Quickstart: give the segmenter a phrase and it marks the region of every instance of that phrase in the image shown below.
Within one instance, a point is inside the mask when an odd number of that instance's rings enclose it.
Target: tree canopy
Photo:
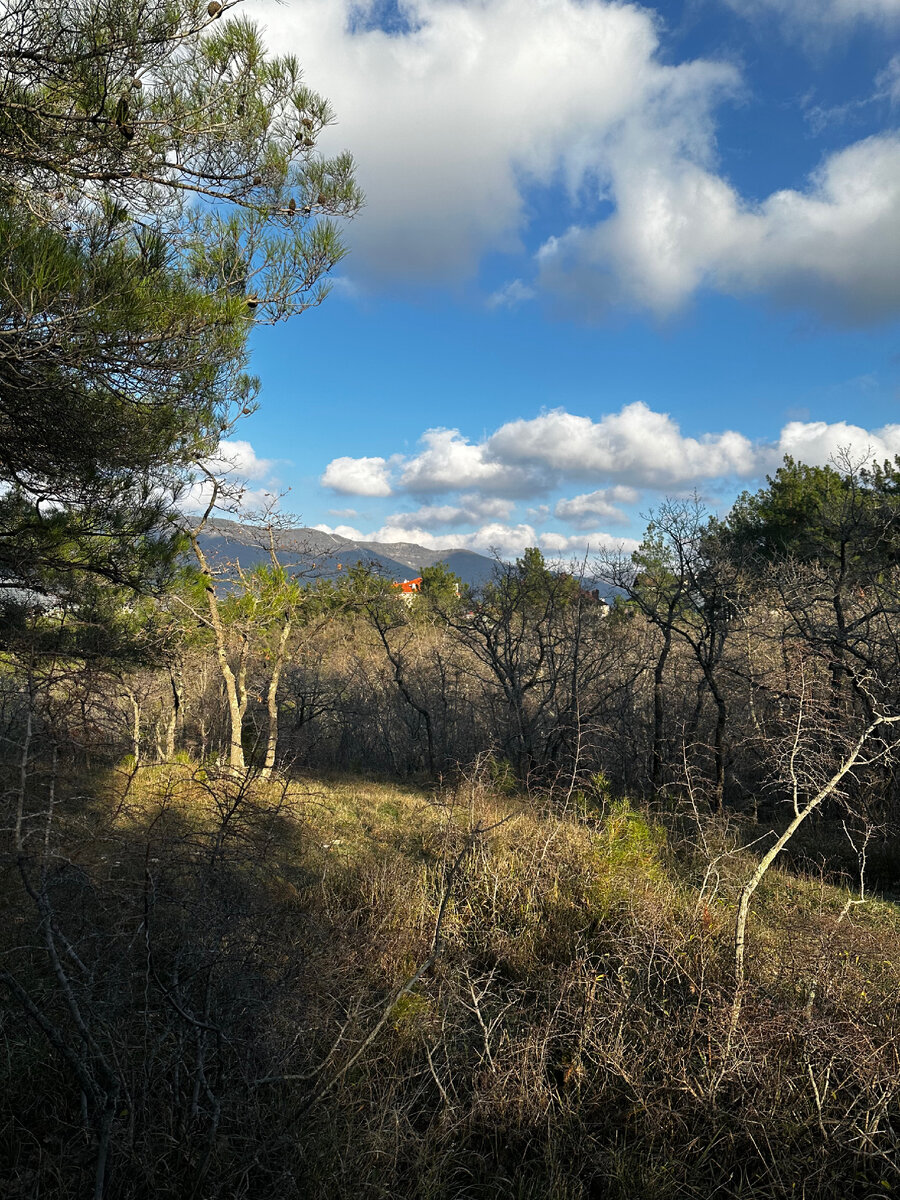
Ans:
[[[437,610],[451,611],[458,607],[462,600],[468,596],[468,590],[460,577],[450,569],[445,562],[441,561],[429,566],[422,569],[422,594]]]
[[[296,59],[267,55],[253,23],[227,15],[231,5],[180,0],[124,6],[105,0],[58,5],[47,0],[17,0],[0,13],[0,260],[4,275],[0,320],[0,585],[59,594],[80,571],[131,585],[144,584],[169,562],[177,540],[166,520],[187,466],[210,453],[238,416],[253,409],[256,384],[246,373],[248,333],[256,322],[282,320],[322,301],[327,291],[324,278],[345,252],[333,218],[351,217],[362,203],[349,154],[326,159],[316,150],[316,139],[334,117],[327,102],[305,85]]]
[[[838,459],[833,465],[811,466],[787,457],[763,490],[741,495],[724,521],[714,527],[714,535],[737,558],[762,564],[790,558],[802,563],[815,563],[849,582],[900,561],[900,460],[881,464]]]

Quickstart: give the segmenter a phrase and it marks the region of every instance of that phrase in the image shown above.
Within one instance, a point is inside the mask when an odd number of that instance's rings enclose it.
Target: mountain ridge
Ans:
[[[496,564],[494,559],[460,547],[430,549],[413,542],[380,543],[375,541],[349,538],[310,527],[297,527],[274,531],[276,549],[282,556],[303,555],[303,564],[292,564],[288,558],[284,564],[287,569],[300,565],[303,573],[318,577],[335,577],[343,570],[360,562],[372,566],[380,573],[397,580],[415,577],[426,567],[442,562],[472,588],[483,586],[493,576]],[[248,569],[269,559],[265,530],[224,518],[215,517],[209,520],[200,536],[200,542],[205,554],[213,561],[225,559],[236,560],[242,568]]]

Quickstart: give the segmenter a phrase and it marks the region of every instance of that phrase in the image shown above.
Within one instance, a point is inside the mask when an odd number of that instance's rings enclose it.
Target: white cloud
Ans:
[[[900,18],[900,0],[725,0],[729,7],[745,16],[752,18],[764,13],[777,17],[788,31],[801,35],[812,32],[821,33],[831,27],[841,27],[852,23],[866,21],[889,25]]]
[[[632,504],[637,502],[639,494],[635,489],[620,485],[609,489],[602,489],[589,493],[582,494],[566,500],[560,500],[556,505],[554,511],[555,516],[579,529],[588,529],[595,526],[598,520],[619,524],[628,522],[628,515],[620,508],[621,503]]]
[[[537,293],[533,287],[524,284],[522,280],[517,278],[507,283],[488,297],[487,307],[492,309],[503,308],[514,308],[536,297]]]
[[[236,483],[233,487],[224,492],[220,492],[217,499],[216,511],[237,516],[260,512],[277,506],[281,494],[276,483],[269,487],[264,486],[255,488]],[[212,493],[212,486],[208,480],[204,479],[192,483],[178,499],[178,507],[185,513],[201,513],[207,509]]]
[[[362,457],[356,458],[344,456],[332,460],[327,466],[321,480],[322,485],[340,493],[373,497],[383,497],[391,494],[391,487],[388,478],[388,465],[386,459],[379,457]]]
[[[683,141],[705,141],[709,105],[738,78],[730,65],[697,61],[671,67],[658,61],[658,25],[654,13],[637,5],[599,0],[406,0],[402,6],[410,31],[388,34],[357,19],[377,12],[376,0],[296,0],[287,8],[271,0],[253,0],[246,11],[263,20],[272,48],[295,51],[307,67],[309,82],[330,96],[340,124],[323,139],[323,145],[349,147],[354,153],[369,204],[353,226],[351,273],[370,279],[462,279],[472,277],[484,252],[517,250],[529,217],[523,194],[529,186],[563,182],[573,197],[605,173],[604,146],[611,133],[631,116],[675,109]]]
[[[232,440],[223,439],[219,443],[216,455],[209,459],[206,464],[214,474],[221,474],[244,480],[261,480],[270,475],[275,461],[258,457],[250,441],[236,439]]]
[[[549,532],[539,535],[541,549],[547,554],[579,556],[606,553],[630,553],[638,547],[639,541],[632,538],[616,536],[603,531],[593,531],[571,535]]]
[[[900,136],[872,137],[831,156],[814,175],[806,192],[784,191],[773,194],[757,213],[735,223],[735,237],[718,269],[726,283],[731,282],[735,290],[770,288],[777,296],[818,309],[828,315],[852,321],[888,316],[900,301]]]
[[[529,523],[512,524],[501,521],[489,521],[469,533],[436,533],[430,528],[393,524],[390,518],[385,525],[366,533],[342,524],[335,527],[324,524],[315,525],[316,530],[364,542],[375,542],[386,545],[401,542],[411,542],[436,551],[462,549],[489,555],[495,553],[505,560],[518,556],[529,546],[539,546],[548,557],[580,556],[618,550],[629,552],[637,547],[638,542],[631,538],[618,537],[602,531],[583,532],[572,535],[557,531],[538,531]]]
[[[473,443],[458,430],[432,429],[421,435],[422,451],[408,458],[337,458],[327,466],[322,484],[343,492],[371,496],[404,492],[420,496],[475,490],[479,497],[535,498],[571,478],[617,483],[625,486],[675,487],[699,479],[752,476],[757,468],[756,451],[749,439],[734,431],[686,438],[668,414],[656,412],[640,401],[595,420],[559,410],[505,424],[481,443]],[[449,524],[505,515],[496,507],[487,513],[482,499],[469,498],[470,514],[465,516],[460,505],[428,508],[429,519]],[[610,506],[624,502],[625,492],[611,493]]]
[[[366,540],[366,535],[353,527],[342,524],[335,526],[331,526],[322,522],[311,527],[318,531],[355,541],[362,540]]]
[[[755,442],[736,431],[685,436],[671,416],[637,402],[595,419],[558,410],[505,424],[478,444],[469,441],[458,431],[429,431],[423,439],[427,450],[410,458],[377,459],[395,477],[389,494],[444,492],[447,503],[430,503],[386,516],[382,527],[367,534],[347,525],[317,527],[352,539],[388,542],[413,542],[435,549],[458,547],[510,556],[533,544],[558,556],[634,546],[632,540],[611,534],[604,526],[628,525],[630,515],[622,508],[637,505],[644,491],[675,494],[706,484],[727,495],[741,481],[752,484],[777,469],[786,454],[809,465],[891,459],[900,453],[900,423],[869,429],[844,421],[791,420],[774,439]],[[533,499],[587,478],[602,486],[555,500],[552,512],[561,529],[538,529],[552,513],[547,503],[517,510],[515,501]],[[467,492],[476,478],[481,490]],[[527,519],[516,522],[521,511]]]
[[[701,438],[685,437],[668,414],[655,412],[639,401],[596,421],[558,409],[535,418],[508,422],[481,443],[472,443],[457,430],[428,430],[423,436],[424,451],[401,462],[395,489],[419,495],[447,493],[472,488],[487,496],[533,498],[552,489],[568,478],[618,482],[625,486],[674,487],[696,479],[752,475],[756,468],[755,450],[750,440],[738,433],[705,434]]]
[[[698,479],[753,475],[756,466],[754,447],[747,437],[732,431],[695,438],[683,436],[676,422],[666,413],[656,412],[640,401],[595,420],[558,409],[529,420],[524,419],[507,423],[489,438],[485,448],[494,458],[505,463],[525,466],[572,479],[616,480],[627,486],[675,487]]]
[[[488,523],[466,539],[465,548],[483,552],[497,551],[503,559],[520,555],[527,547],[538,546],[549,557],[573,555],[578,556],[623,548],[626,552],[637,548],[638,543],[633,539],[615,537],[605,532],[597,531],[570,535],[555,531],[538,531],[528,523],[509,525],[501,523]]]
[[[364,540],[379,542],[387,544],[411,542],[432,549],[466,548],[471,535],[444,532],[436,533],[433,529],[402,523],[396,524],[391,517],[387,522],[380,528],[367,535]]]
[[[537,258],[537,281],[516,277],[486,301],[495,308],[524,302],[539,286],[587,315],[625,304],[672,314],[703,286],[731,293],[771,293],[787,304],[812,307],[830,319],[854,322],[879,318],[900,308],[900,238],[900,164],[896,138],[874,138],[833,155],[802,191],[778,191],[759,204],[746,201],[716,169],[714,107],[740,88],[740,75],[730,63],[695,60],[669,66],[659,52],[663,27],[651,9],[608,0],[403,0],[407,30],[388,34],[376,27],[377,0],[296,0],[287,8],[271,0],[253,0],[247,10],[267,24],[273,47],[296,50],[310,71],[309,79],[333,100],[341,123],[322,137],[325,149],[346,145],[354,151],[369,204],[352,228],[351,274],[362,281],[456,281],[473,278],[485,253],[519,251],[530,220],[529,188],[563,186],[583,216],[575,226],[555,229]],[[894,19],[900,0],[730,0],[744,12],[768,9],[800,25],[838,23],[862,16]]]
[[[436,537],[426,530],[418,530],[413,540],[434,549],[462,548],[485,554],[497,553],[504,560],[521,555],[527,547],[538,546],[548,556],[584,555],[622,548],[627,551],[635,549],[639,543],[633,539],[621,538],[599,531],[570,535],[553,531],[538,531],[530,523],[509,524],[502,522],[489,522],[472,533],[454,536],[451,540]],[[378,533],[389,535],[392,529],[386,528]]]
[[[833,423],[792,421],[782,428],[774,457],[776,467],[787,454],[798,461],[812,465],[824,465],[840,459],[846,451],[854,463],[870,458],[879,463],[900,454],[900,424],[891,424],[871,431],[843,421]]]
[[[706,483],[724,484],[757,479],[777,468],[786,454],[811,464],[825,464],[846,449],[856,460],[870,455],[879,461],[900,454],[900,423],[871,429],[845,422],[791,420],[773,440],[755,441],[735,430],[686,436],[670,415],[637,401],[596,419],[557,409],[532,418],[508,422],[480,442],[471,442],[456,430],[430,430],[422,437],[426,450],[409,458],[398,454],[389,459],[335,459],[322,479],[328,482],[337,463],[343,489],[372,486],[367,464],[378,463],[377,479],[384,495],[442,494],[453,498],[442,504],[425,504],[407,512],[394,512],[386,522],[404,535],[396,540],[414,540],[410,531],[507,522],[517,500],[533,500],[579,480],[588,480],[601,486],[556,501],[553,514],[578,530],[628,519],[621,506],[635,506],[643,489],[672,493]],[[551,511],[545,503],[528,509],[530,520],[543,523]],[[354,510],[337,510],[336,515],[350,515]]]
[[[623,157],[616,173],[618,212],[593,227],[576,227],[544,244],[537,258],[542,285],[573,302],[601,311],[623,299],[665,315],[677,310],[702,285],[732,293],[767,292],[782,301],[815,309],[828,318],[852,323],[887,317],[900,305],[900,137],[888,135],[869,138],[831,156],[811,178],[805,191],[783,190],[756,206],[746,205],[728,184],[702,166],[660,151],[655,165]]]
[[[431,529],[479,523],[493,519],[506,520],[514,507],[511,501],[497,497],[484,497],[476,495],[461,495],[458,504],[421,506],[410,512],[398,512],[387,518],[387,523],[400,529],[414,529],[425,526]]]
[[[486,444],[472,444],[456,429],[430,429],[420,438],[426,449],[407,461],[400,476],[399,484],[404,490],[417,494],[438,493],[472,488],[487,493],[511,496],[528,496],[541,486],[534,469],[508,463],[490,455]]]

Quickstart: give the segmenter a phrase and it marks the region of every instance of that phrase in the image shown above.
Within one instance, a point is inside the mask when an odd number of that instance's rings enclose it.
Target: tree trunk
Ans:
[[[651,785],[654,793],[658,793],[662,786],[663,765],[662,750],[665,710],[663,688],[664,670],[671,647],[672,634],[670,627],[663,629],[664,642],[654,670],[654,690],[653,694],[654,712],[651,775]]]
[[[286,654],[286,649],[292,626],[291,620],[286,617],[281,633],[268,687],[267,700],[268,721],[266,754],[261,775],[263,779],[269,779],[275,764],[278,734],[278,716],[277,693],[281,674]]]
[[[132,715],[131,728],[132,754],[136,768],[140,762],[140,754],[142,730],[142,710],[140,702],[134,691],[125,684],[125,690],[130,702]]]
[[[216,656],[225,689],[230,722],[229,751],[229,765],[236,770],[245,770],[245,763],[242,741],[243,716],[246,706],[246,693],[242,697],[239,692],[239,682],[228,660],[226,631],[222,622],[212,574],[195,531],[188,534],[201,572],[204,577],[207,603],[216,645]],[[242,649],[239,677],[242,684],[246,669],[246,637]]]
[[[742,1006],[745,981],[746,930],[752,897],[771,865],[787,844],[801,824],[835,791],[842,780],[857,763],[864,747],[874,732],[882,725],[890,726],[900,722],[900,717],[876,717],[863,731],[855,745],[834,774],[802,808],[795,804],[795,815],[786,829],[761,859],[755,870],[741,892],[735,924],[734,942],[735,989],[730,1021],[729,1044],[738,1024]]]
[[[725,752],[724,741],[727,718],[727,711],[724,699],[715,691],[714,696],[717,708],[717,716],[714,739],[715,783],[714,804],[716,813],[722,813],[724,805],[725,777]]]
[[[175,758],[177,735],[179,726],[183,724],[184,684],[183,686],[183,668],[180,660],[169,668],[169,672],[172,691],[173,705],[167,726],[165,751],[167,762]]]

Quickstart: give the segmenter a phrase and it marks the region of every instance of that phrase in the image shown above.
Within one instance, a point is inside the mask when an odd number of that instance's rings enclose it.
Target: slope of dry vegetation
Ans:
[[[490,763],[450,789],[430,790],[350,778],[269,783],[184,763],[79,778],[32,772],[22,813],[25,853],[5,864],[2,931],[4,1100],[0,1196],[82,1197],[95,1191],[102,1156],[105,1194],[118,1197],[628,1197],[873,1196],[898,1187],[900,912],[885,900],[866,901],[822,878],[772,869],[757,893],[750,927],[747,994],[732,1037],[734,909],[760,847],[743,848],[748,828],[682,811],[642,811],[589,789],[548,807],[491,786]]]

